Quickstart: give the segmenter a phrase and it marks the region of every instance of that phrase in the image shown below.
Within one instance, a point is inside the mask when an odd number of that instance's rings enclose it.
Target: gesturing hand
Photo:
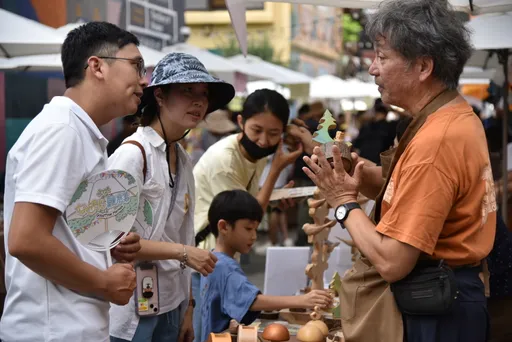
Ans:
[[[304,161],[310,168],[303,167],[303,170],[306,174],[315,184],[326,199],[329,205],[333,208],[349,202],[356,202],[362,178],[362,170],[364,162],[358,162],[354,170],[353,176],[350,176],[344,169],[340,150],[337,146],[333,146],[332,150],[334,168],[330,165],[320,147],[315,147],[311,158],[304,156]]]
[[[275,154],[274,155],[273,160],[271,166],[273,168],[277,168],[278,171],[282,171],[285,167],[295,162],[295,160],[304,152],[303,148],[302,143],[296,151],[290,152],[284,152],[282,146],[283,142],[280,142]]]

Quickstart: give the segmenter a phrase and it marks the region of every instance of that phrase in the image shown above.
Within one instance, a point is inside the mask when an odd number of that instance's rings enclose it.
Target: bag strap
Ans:
[[[384,194],[391,178],[394,169],[398,161],[408,145],[423,125],[428,117],[440,108],[457,97],[459,93],[455,90],[450,90],[446,89],[434,98],[413,118],[400,140],[397,147],[387,174],[385,183],[376,199],[374,215],[374,219],[376,224],[380,221],[381,210],[381,206]]]
[[[122,143],[122,145],[127,144],[131,144],[137,146],[140,150],[142,154],[143,158],[143,179],[144,183],[146,182],[147,164],[147,159],[144,147],[139,142],[134,140],[129,140],[131,141],[126,141]]]

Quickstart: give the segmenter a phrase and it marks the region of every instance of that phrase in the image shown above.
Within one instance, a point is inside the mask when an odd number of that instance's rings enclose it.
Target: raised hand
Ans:
[[[335,208],[342,204],[350,202],[356,202],[362,180],[362,175],[363,161],[358,162],[354,169],[353,176],[347,173],[344,169],[340,151],[337,146],[333,146],[332,150],[333,156],[333,163],[334,167],[331,167],[320,147],[315,147],[313,158],[304,157],[304,161],[310,168],[303,167],[303,170],[319,189],[331,207]]]
[[[274,155],[272,162],[271,167],[278,170],[278,171],[282,171],[285,167],[295,162],[295,160],[304,152],[303,148],[302,143],[296,151],[290,152],[284,152],[282,146],[282,142],[280,142],[276,152]]]

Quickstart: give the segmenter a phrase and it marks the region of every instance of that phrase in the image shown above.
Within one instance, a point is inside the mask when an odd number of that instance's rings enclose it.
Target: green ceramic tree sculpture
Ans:
[[[339,296],[339,293],[341,289],[341,278],[338,272],[335,272],[331,281],[329,285],[329,289],[335,293],[335,296]],[[341,309],[339,301],[337,301],[335,305],[332,309],[332,314],[334,319],[340,319],[341,317]]]
[[[326,110],[321,118],[318,126],[316,131],[313,136],[313,140],[321,144],[324,144],[335,141],[329,136],[329,130],[337,127],[337,123],[332,115],[329,110]]]

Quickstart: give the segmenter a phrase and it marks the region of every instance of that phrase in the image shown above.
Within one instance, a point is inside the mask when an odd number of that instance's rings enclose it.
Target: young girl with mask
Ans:
[[[196,185],[196,200],[195,221],[196,243],[200,247],[206,250],[212,250],[215,246],[215,237],[210,232],[208,225],[208,212],[211,202],[216,195],[222,191],[239,189],[247,191],[254,196],[265,211],[276,181],[284,168],[294,162],[303,152],[303,147],[299,146],[296,151],[287,153],[282,148],[282,136],[288,123],[290,112],[288,102],[282,95],[275,91],[267,89],[260,89],[249,95],[244,104],[242,112],[238,117],[238,124],[242,132],[227,137],[211,146],[202,156],[194,168],[194,174]],[[263,186],[259,189],[259,180],[266,163],[266,157],[273,154],[275,154],[268,174]],[[200,300],[199,295],[200,273],[192,273],[192,285],[196,300]],[[200,314],[197,309],[194,318],[194,331],[200,331]],[[311,144],[311,135],[307,132],[308,141],[302,143]]]
[[[193,340],[192,316],[195,302],[191,295],[190,268],[204,275],[212,273],[217,258],[208,251],[194,247],[194,229],[195,187],[190,158],[178,142],[210,113],[226,105],[234,97],[234,89],[231,85],[212,77],[195,57],[181,53],[171,53],[158,63],[152,75],[151,83],[144,91],[141,101],[142,114],[141,125],[133,135],[127,138],[109,159],[109,169],[121,169],[133,175],[141,187],[141,200],[149,201],[153,210],[153,226],[145,230],[140,229],[141,249],[136,255],[136,259],[156,266],[158,277],[151,282],[158,285],[156,293],[151,294],[158,296],[158,314],[153,316],[139,315],[134,297],[127,306],[112,306],[110,313],[110,333],[112,342],[127,341],[150,341],[154,342],[167,341],[187,342]],[[147,282],[145,278],[136,280],[138,287]]]

